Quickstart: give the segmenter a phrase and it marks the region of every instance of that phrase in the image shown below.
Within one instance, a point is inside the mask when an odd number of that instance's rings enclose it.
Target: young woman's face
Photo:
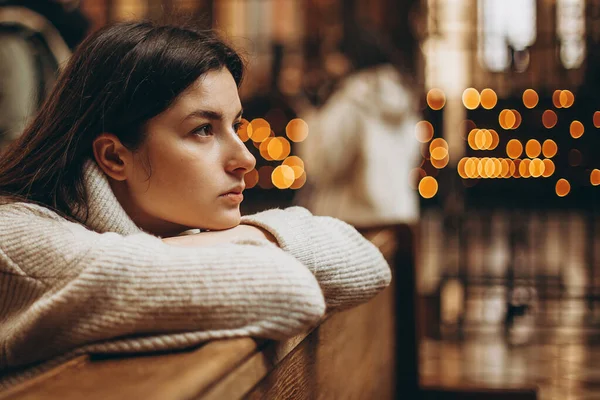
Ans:
[[[166,236],[165,232],[197,228],[217,230],[230,228],[240,224],[240,204],[243,197],[244,175],[254,168],[256,161],[236,132],[241,120],[241,105],[236,84],[230,72],[225,68],[203,75],[180,95],[170,108],[148,121],[146,128],[146,138],[139,152],[135,154],[127,181],[129,200],[137,210],[137,220],[157,233]]]

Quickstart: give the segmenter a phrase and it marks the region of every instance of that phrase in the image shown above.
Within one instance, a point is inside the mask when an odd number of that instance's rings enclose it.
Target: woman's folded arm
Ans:
[[[0,370],[45,359],[77,347],[119,338],[146,337],[171,333],[194,332],[196,340],[241,336],[252,336],[278,339],[295,334],[317,323],[324,313],[325,305],[322,292],[315,278],[300,261],[268,242],[249,244],[229,244],[200,248],[182,248],[163,243],[159,238],[143,233],[125,236],[114,233],[97,233],[77,224],[40,215],[32,215],[28,206],[17,212],[19,205],[10,205],[11,212],[0,212],[3,223],[10,227],[0,233],[0,296]],[[141,342],[133,340],[130,345],[117,348],[124,351],[153,350],[139,347]],[[95,351],[111,350],[115,346],[94,346]]]
[[[390,268],[379,250],[350,225],[340,220],[329,217],[314,216],[307,210],[301,207],[292,207],[285,209],[274,209],[243,217],[241,223],[258,226],[270,232],[276,239],[282,249],[288,252],[305,265],[314,273],[324,293],[327,306],[331,308],[346,308],[365,302],[389,285],[391,278]]]

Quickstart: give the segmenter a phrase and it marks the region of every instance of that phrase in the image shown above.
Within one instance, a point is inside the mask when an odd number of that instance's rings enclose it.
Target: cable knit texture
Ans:
[[[291,336],[317,323],[324,316],[325,306],[343,308],[366,301],[390,283],[390,270],[379,251],[350,226],[332,218],[312,216],[307,210],[297,207],[284,210],[274,209],[243,218],[243,223],[261,226],[277,237],[281,249],[267,241],[239,239],[219,246],[196,248],[170,246],[136,226],[117,201],[104,174],[92,160],[85,164],[85,183],[89,196],[89,219],[77,214],[81,224],[70,222],[45,207],[23,202],[0,204],[0,389],[22,381],[82,353],[127,353],[181,349],[212,339],[245,336],[279,339]]]

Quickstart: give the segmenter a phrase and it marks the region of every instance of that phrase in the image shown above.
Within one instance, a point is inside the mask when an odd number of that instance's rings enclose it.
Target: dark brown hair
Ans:
[[[52,209],[69,219],[73,217],[73,209],[82,210],[87,214],[87,195],[83,182],[83,164],[87,158],[93,157],[92,141],[103,132],[115,134],[126,147],[135,152],[144,140],[144,126],[147,121],[167,109],[182,92],[202,75],[212,70],[227,68],[239,86],[243,77],[244,63],[240,56],[211,30],[200,30],[179,25],[163,24],[145,21],[120,23],[104,27],[88,37],[79,45],[38,114],[19,139],[12,143],[0,158],[0,195],[40,204]]]

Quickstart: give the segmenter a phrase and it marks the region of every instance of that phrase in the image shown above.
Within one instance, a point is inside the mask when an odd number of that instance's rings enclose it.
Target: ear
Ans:
[[[114,179],[119,181],[123,181],[127,179],[126,170],[127,164],[132,162],[132,152],[126,148],[114,134],[106,133],[102,133],[94,140],[92,146],[95,159],[100,168],[109,176]]]

